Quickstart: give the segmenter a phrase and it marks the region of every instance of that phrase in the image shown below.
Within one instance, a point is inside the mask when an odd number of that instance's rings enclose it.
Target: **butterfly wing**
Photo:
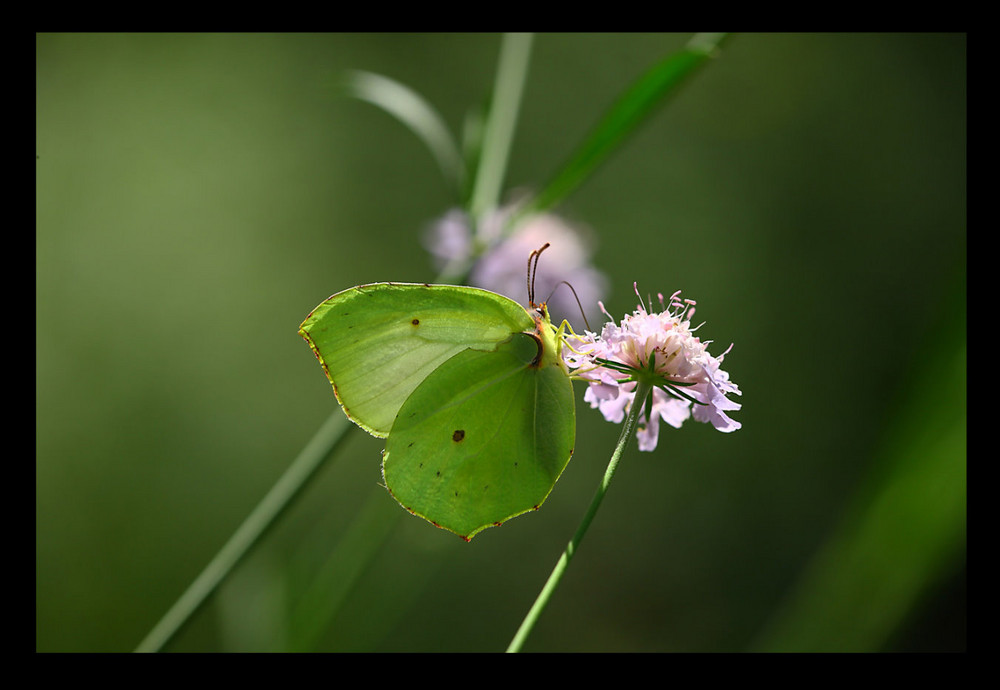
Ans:
[[[513,300],[485,290],[455,286],[393,283],[378,283],[354,287],[334,295],[314,309],[300,327],[300,333],[307,341],[322,365],[347,416],[370,433],[381,438],[388,435],[399,408],[418,385],[442,363],[464,350],[493,351],[515,333],[534,328],[534,321],[530,314]]]
[[[554,363],[538,366],[538,339],[520,333],[491,352],[466,350],[451,357],[424,380],[403,404],[388,439],[382,467],[385,484],[396,499],[410,511],[468,540],[481,530],[541,506],[570,459],[576,434],[572,384],[564,371]]]

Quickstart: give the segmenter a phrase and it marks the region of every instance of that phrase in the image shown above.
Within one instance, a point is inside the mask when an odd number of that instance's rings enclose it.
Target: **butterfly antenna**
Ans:
[[[528,259],[527,272],[527,288],[529,304],[535,307],[534,294],[534,288],[535,276],[537,272],[537,266],[539,258],[542,252],[550,246],[550,243],[545,243],[542,247],[531,252]]]
[[[568,281],[564,280],[559,282],[551,293],[546,301],[546,303],[550,300],[556,289],[563,284],[567,286],[572,292],[577,303],[587,331],[592,331],[578,295],[572,285]]]

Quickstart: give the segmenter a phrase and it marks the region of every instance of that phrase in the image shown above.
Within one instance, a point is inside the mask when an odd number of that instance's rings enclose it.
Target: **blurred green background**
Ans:
[[[596,262],[614,285],[607,308],[618,317],[636,306],[632,286],[695,298],[716,354],[735,341],[725,367],[743,391],[740,431],[725,436],[702,424],[663,430],[656,453],[627,452],[603,506],[558,592],[526,645],[527,651],[964,650],[966,646],[966,39],[964,35],[737,35],[558,210],[593,229],[600,241]],[[492,34],[45,35],[36,36],[36,649],[40,651],[127,651],[133,649],[224,543],[336,406],[331,389],[296,327],[313,307],[334,292],[366,281],[428,281],[435,274],[420,245],[423,228],[455,204],[429,153],[406,128],[370,104],[338,97],[333,86],[345,69],[364,69],[398,79],[428,98],[454,130],[491,92],[501,36]],[[501,651],[509,641],[592,498],[619,431],[583,403],[578,385],[578,452],[542,510],[483,533],[469,544],[406,514],[378,484],[381,441],[354,432],[275,528],[171,644],[169,650]],[[684,45],[690,35],[537,35],[507,176],[508,188],[544,184],[620,92],[651,64]],[[342,555],[370,550],[370,566],[356,573]],[[359,515],[369,532],[348,531]]]

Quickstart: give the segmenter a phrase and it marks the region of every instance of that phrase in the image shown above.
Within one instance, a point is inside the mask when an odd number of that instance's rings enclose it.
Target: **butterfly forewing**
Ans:
[[[376,436],[387,436],[400,407],[414,389],[436,368],[459,352],[468,349],[487,351],[510,339],[512,334],[532,327],[533,319],[522,307],[509,299],[484,290],[438,285],[380,283],[360,286],[336,294],[317,307],[301,326],[300,331],[322,364],[345,411],[352,420]]]

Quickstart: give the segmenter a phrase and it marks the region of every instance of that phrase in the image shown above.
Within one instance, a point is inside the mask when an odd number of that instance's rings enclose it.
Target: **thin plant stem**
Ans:
[[[351,425],[339,408],[334,411],[277,482],[235,532],[229,540],[138,646],[135,652],[156,652],[161,650],[202,605],[245,555],[260,539],[335,449]]]
[[[566,571],[569,564],[587,531],[602,502],[617,468],[619,461],[633,434],[637,420],[643,406],[635,403],[645,400],[650,388],[648,383],[640,381],[637,386],[635,400],[626,418],[618,441],[597,491],[576,532],[564,551],[542,589],[513,638],[506,651],[511,653],[520,651],[524,643],[543,611]]]
[[[533,34],[509,33],[503,35],[495,83],[484,129],[482,149],[474,175],[473,189],[466,209],[474,223],[478,223],[483,215],[499,206],[500,197],[529,64]],[[446,265],[439,276],[439,282],[463,285],[478,255],[455,260]]]
[[[497,206],[504,179],[529,61],[533,34],[509,33],[503,36],[497,74],[484,136],[483,147],[470,203],[470,211],[475,218]]]

